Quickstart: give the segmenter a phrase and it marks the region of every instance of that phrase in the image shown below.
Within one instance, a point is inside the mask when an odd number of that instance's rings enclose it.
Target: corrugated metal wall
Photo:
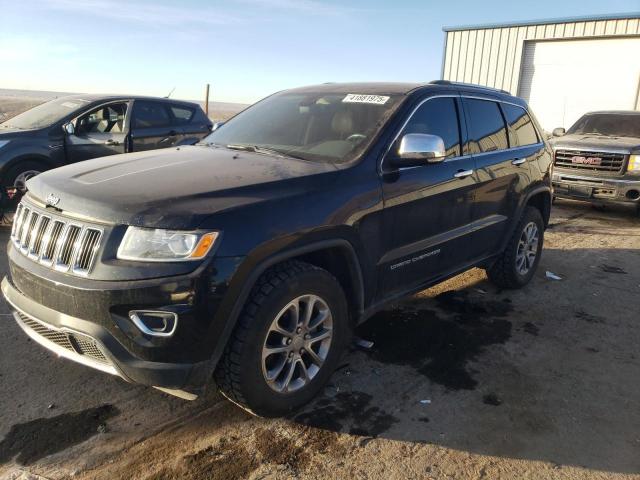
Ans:
[[[506,27],[451,30],[446,32],[446,43],[442,74],[443,79],[484,85],[503,89],[517,95],[519,82],[523,48],[526,40],[568,39],[573,38],[640,35],[640,17],[634,18],[581,21],[534,25],[510,26]]]

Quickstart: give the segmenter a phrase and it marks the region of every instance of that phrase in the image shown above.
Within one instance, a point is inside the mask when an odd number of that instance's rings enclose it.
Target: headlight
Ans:
[[[120,259],[139,261],[164,262],[198,260],[206,256],[214,244],[220,232],[191,232],[133,227],[128,227],[118,249],[117,256]]]
[[[1,148],[7,145],[10,141],[8,140],[0,140],[0,148]]]
[[[634,155],[630,155],[627,171],[631,173],[633,173],[640,174],[640,155],[636,154]]]

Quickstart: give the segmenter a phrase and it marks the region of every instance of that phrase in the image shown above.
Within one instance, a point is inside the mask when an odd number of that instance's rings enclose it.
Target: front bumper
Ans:
[[[14,317],[19,326],[36,342],[60,356],[107,373],[119,376],[128,381],[150,386],[163,387],[167,389],[183,389],[194,370],[200,368],[198,364],[184,364],[146,361],[134,356],[123,347],[106,328],[91,322],[62,313],[35,302],[20,292],[6,276],[2,281],[1,288],[3,295],[14,311]]]
[[[601,203],[615,203],[640,204],[640,180],[601,177],[570,173],[566,173],[559,169],[556,169],[553,174],[552,182],[554,189],[554,195],[558,197],[576,199],[596,202]]]

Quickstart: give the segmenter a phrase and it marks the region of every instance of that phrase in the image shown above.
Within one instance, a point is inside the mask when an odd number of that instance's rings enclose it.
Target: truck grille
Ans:
[[[607,174],[614,174],[621,173],[624,167],[625,158],[625,154],[601,152],[562,150],[557,150],[555,154],[555,165],[562,168],[576,170],[584,172],[598,172]]]
[[[17,313],[23,325],[41,337],[73,353],[89,357],[93,360],[105,364],[110,364],[108,360],[99,348],[93,338],[79,333],[74,333],[58,330],[48,326],[41,322],[19,311]]]
[[[20,203],[17,208],[11,234],[11,239],[17,250],[31,259],[54,270],[87,276],[93,266],[103,233],[101,229],[83,224],[60,217],[51,216],[48,212],[41,211],[25,203]]]

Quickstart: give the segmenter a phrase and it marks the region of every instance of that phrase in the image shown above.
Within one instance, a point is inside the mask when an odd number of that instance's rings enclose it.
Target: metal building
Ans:
[[[556,127],[568,127],[587,111],[610,109],[640,109],[640,12],[636,14],[550,20],[524,23],[453,27],[444,27],[445,43],[442,67],[442,79],[479,84],[506,90],[527,100],[544,128],[549,131]]]

